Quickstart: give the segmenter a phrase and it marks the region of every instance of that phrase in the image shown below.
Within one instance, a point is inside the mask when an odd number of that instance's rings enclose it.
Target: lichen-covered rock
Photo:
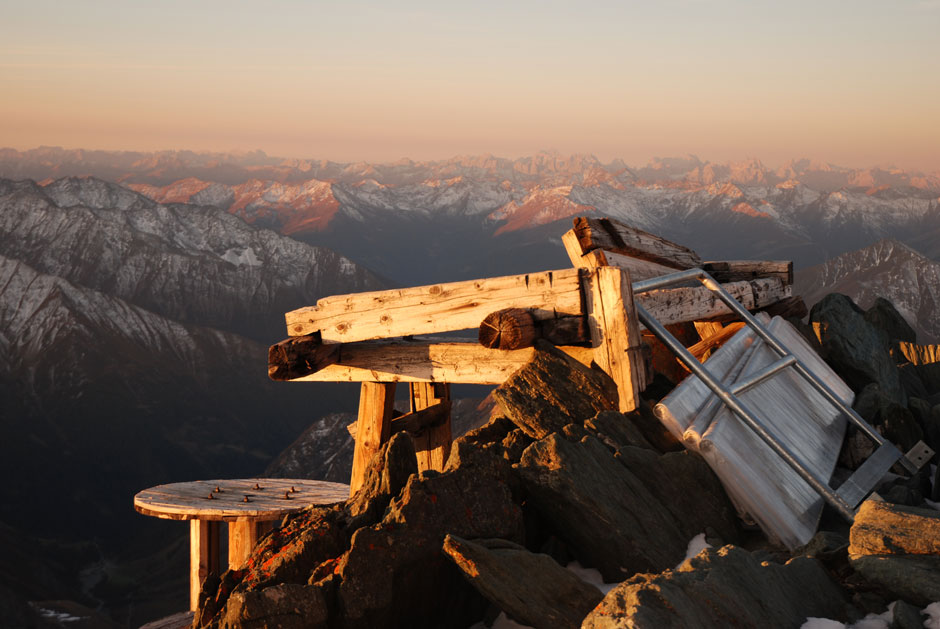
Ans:
[[[544,341],[538,341],[533,359],[492,392],[505,416],[532,438],[539,439],[572,423],[580,424],[604,410],[613,410],[617,408],[618,395],[613,381],[602,371],[589,368]]]
[[[845,295],[833,293],[826,296],[811,309],[810,320],[820,340],[826,360],[841,377],[856,391],[863,389],[868,383],[877,382],[888,398],[901,404],[906,403],[906,395],[902,388],[895,363],[889,352],[889,342],[885,334],[866,321],[863,312]]]
[[[582,628],[590,629],[679,627],[701,629],[788,627],[799,628],[809,616],[837,619],[846,617],[846,603],[841,592],[817,560],[807,557],[799,557],[782,564],[760,561],[750,553],[733,545],[717,549],[707,549],[677,570],[670,570],[660,574],[638,574],[610,591],[601,603],[585,618]]]
[[[483,595],[519,623],[541,629],[558,629],[580,627],[582,620],[603,598],[601,592],[558,564],[548,555],[531,553],[523,547],[505,540],[481,540],[469,541],[449,534],[444,543],[444,552],[461,570],[467,580]]]
[[[327,629],[330,610],[328,595],[321,586],[290,584],[280,584],[258,590],[240,591],[233,593],[222,617],[218,623],[219,629],[266,629],[272,627],[283,629]]]

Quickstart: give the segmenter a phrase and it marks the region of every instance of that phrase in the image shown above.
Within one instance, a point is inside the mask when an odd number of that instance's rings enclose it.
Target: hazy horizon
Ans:
[[[857,169],[890,164],[907,170],[940,171],[940,82],[930,78],[940,76],[940,1],[928,0],[837,2],[752,3],[741,0],[670,0],[658,3],[483,2],[465,6],[413,1],[394,6],[364,1],[325,6],[289,0],[260,4],[211,0],[200,2],[125,3],[117,0],[71,3],[40,0],[8,6],[0,30],[0,143],[22,150],[43,145],[73,146],[96,150],[168,150],[223,151],[261,149],[272,156],[386,163],[405,157],[420,161],[447,159],[456,155],[532,155],[543,149],[643,164],[653,156],[694,154],[713,162],[740,161],[752,156],[773,165],[808,155],[815,160]]]

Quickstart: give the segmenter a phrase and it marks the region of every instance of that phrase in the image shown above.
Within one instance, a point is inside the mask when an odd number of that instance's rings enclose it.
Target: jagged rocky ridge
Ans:
[[[911,622],[936,596],[940,566],[931,549],[940,547],[940,513],[924,507],[937,490],[928,467],[914,478],[891,477],[876,489],[889,501],[876,517],[866,512],[852,529],[832,513],[823,518],[823,529],[809,545],[790,554],[743,525],[715,475],[698,455],[683,450],[655,420],[647,403],[631,414],[616,413],[611,381],[542,343],[534,360],[495,391],[500,410],[490,422],[457,440],[444,471],[417,474],[408,434],[399,432],[374,458],[364,490],[344,504],[305,511],[260,542],[246,568],[206,580],[194,627],[421,627],[489,624],[499,611],[532,627],[799,626],[810,616],[855,622],[867,613],[881,613],[895,600],[896,617]],[[815,306],[809,319],[821,333],[815,344],[829,363],[864,392],[857,404],[859,412],[904,448],[906,439],[926,437],[937,447],[939,408],[913,392],[939,402],[940,387],[902,376],[891,346],[909,330],[896,310],[882,303],[865,313],[843,296],[831,295]],[[574,559],[599,571],[605,582],[619,584],[606,595],[582,584],[562,567]],[[684,560],[688,541],[701,533],[712,547]],[[852,467],[863,443],[849,438],[840,464]]]
[[[543,153],[513,160],[486,155],[427,162],[404,161],[382,164],[277,159],[258,152],[244,155],[200,154],[188,152],[134,153],[82,152],[48,148],[24,152],[0,151],[0,175],[41,178],[90,173],[118,182],[165,204],[185,202],[222,208],[249,221],[315,244],[328,244],[367,266],[382,269],[405,285],[547,269],[565,261],[561,248],[544,247],[545,238],[558,239],[571,216],[597,212],[681,242],[689,242],[708,259],[763,258],[793,259],[800,268],[887,237],[897,238],[933,256],[940,227],[940,174],[911,173],[895,169],[850,169],[799,159],[774,170],[755,160],[721,165],[693,157],[660,159],[638,168],[616,160],[606,164],[592,156]],[[423,250],[425,264],[416,264],[402,251]]]
[[[803,295],[807,303],[814,303],[830,292],[836,292],[848,295],[861,307],[870,308],[878,298],[888,299],[913,328],[922,342],[933,343],[940,341],[940,264],[922,255],[910,247],[896,240],[882,240],[866,248],[845,253],[823,263],[797,272],[794,293]]]
[[[0,458],[0,471],[8,480],[0,488],[0,554],[13,557],[17,548],[33,548],[27,564],[5,562],[0,572],[0,600],[7,601],[70,599],[133,623],[171,612],[185,590],[186,530],[135,514],[130,503],[136,491],[165,482],[258,474],[307,426],[312,398],[323,412],[340,409],[349,391],[323,385],[283,389],[268,381],[264,363],[270,337],[284,334],[283,311],[315,302],[322,295],[382,287],[380,279],[339,255],[252,226],[218,209],[182,205],[164,206],[117,185],[90,178],[70,178],[40,186],[32,182],[0,180]]]

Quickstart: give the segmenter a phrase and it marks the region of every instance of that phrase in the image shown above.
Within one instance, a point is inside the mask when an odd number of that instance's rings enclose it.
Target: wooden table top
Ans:
[[[278,479],[253,478],[205,480],[160,485],[139,492],[134,498],[134,508],[142,514],[166,519],[185,520],[193,519],[226,521],[243,520],[273,520],[289,513],[300,511],[314,504],[331,504],[348,500],[350,491],[349,485],[340,483],[297,479]]]

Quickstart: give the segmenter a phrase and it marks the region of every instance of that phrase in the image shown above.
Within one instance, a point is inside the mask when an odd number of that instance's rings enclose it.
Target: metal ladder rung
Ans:
[[[747,391],[775,375],[784,369],[796,363],[796,357],[791,354],[789,354],[769,365],[751,376],[735,385],[731,390],[734,395],[739,395]]]
[[[837,490],[837,495],[854,509],[878,483],[890,469],[903,455],[891,442],[885,442],[871,455],[863,463]]]

